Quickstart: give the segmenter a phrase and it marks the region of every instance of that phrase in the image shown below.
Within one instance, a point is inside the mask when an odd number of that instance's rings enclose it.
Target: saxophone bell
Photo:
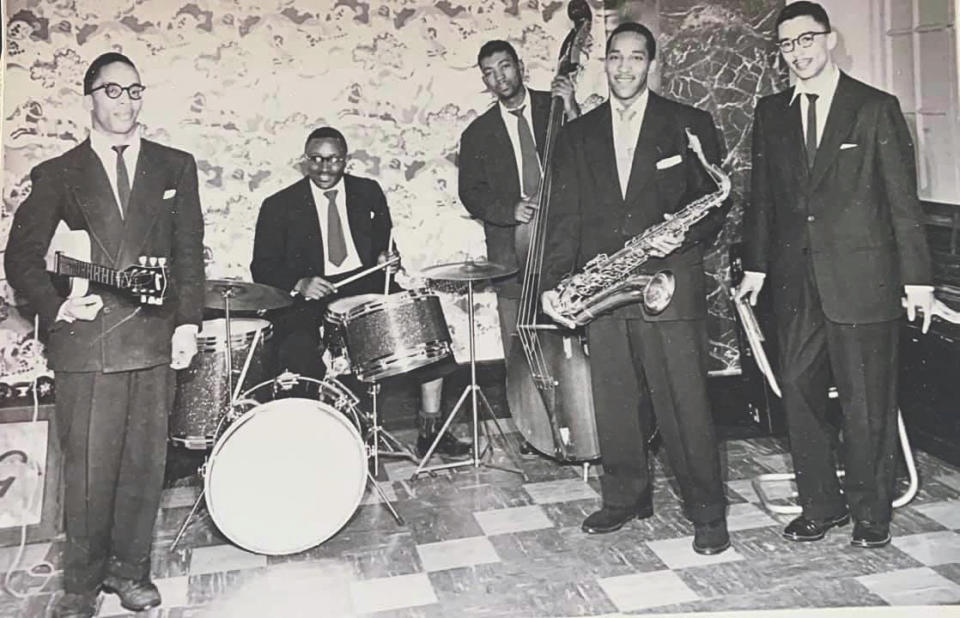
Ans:
[[[653,315],[657,315],[666,309],[670,303],[676,287],[676,281],[674,275],[669,271],[659,271],[652,276],[643,289],[643,303],[647,312]]]

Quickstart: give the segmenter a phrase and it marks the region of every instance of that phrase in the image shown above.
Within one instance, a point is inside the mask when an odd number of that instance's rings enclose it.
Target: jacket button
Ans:
[[[110,314],[112,310],[111,307],[107,306],[106,306],[102,308],[103,315],[104,314]]]
[[[815,217],[814,215],[808,215],[807,217],[807,221],[810,222],[814,222],[816,218]]]

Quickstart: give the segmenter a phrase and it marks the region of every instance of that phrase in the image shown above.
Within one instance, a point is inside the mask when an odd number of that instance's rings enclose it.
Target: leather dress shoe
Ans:
[[[783,530],[782,535],[785,538],[792,541],[803,542],[815,541],[823,539],[830,528],[843,526],[850,522],[850,517],[848,513],[823,519],[811,519],[801,515],[790,522]]]
[[[712,555],[721,553],[730,547],[730,539],[725,519],[719,519],[714,521],[702,524],[695,524],[695,535],[692,546],[695,552],[704,555]]]
[[[891,540],[891,535],[889,531],[889,524],[864,521],[856,521],[854,527],[851,542],[851,546],[862,548],[876,548],[883,547],[889,544]]]
[[[90,594],[64,593],[58,600],[53,609],[52,618],[91,618],[96,615],[97,607],[97,593]]]
[[[465,459],[469,457],[472,450],[472,444],[458,439],[450,433],[445,433],[441,437],[439,442],[434,452],[445,456],[452,459]],[[418,457],[423,458],[436,438],[436,433],[429,434],[420,434],[417,439],[416,449]]]
[[[155,584],[148,579],[142,580],[136,580],[109,575],[104,579],[103,586],[104,591],[117,594],[123,608],[133,612],[141,611],[161,605],[161,596]]]
[[[582,523],[581,529],[588,534],[600,534],[613,532],[622,528],[625,524],[634,519],[644,519],[653,515],[652,503],[646,503],[639,507],[611,507],[605,506],[588,516]]]

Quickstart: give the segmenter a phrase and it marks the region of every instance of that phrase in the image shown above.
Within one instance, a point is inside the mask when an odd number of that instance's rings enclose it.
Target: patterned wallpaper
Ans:
[[[416,271],[425,266],[484,255],[482,226],[470,219],[457,198],[456,157],[460,132],[492,102],[475,67],[476,51],[489,38],[506,38],[516,46],[526,66],[529,86],[548,88],[560,42],[571,26],[562,0],[60,0],[10,0],[6,3],[7,55],[3,112],[3,183],[0,246],[4,245],[14,210],[29,192],[29,169],[84,140],[90,120],[82,109],[81,74],[90,61],[105,50],[121,50],[135,61],[148,88],[141,119],[146,137],[193,152],[198,161],[205,218],[208,278],[235,277],[248,280],[254,221],[262,199],[301,177],[295,165],[307,132],[322,123],[337,126],[346,134],[351,149],[349,172],[378,179],[386,192],[395,224],[395,239],[408,271],[399,281],[407,288],[423,284]],[[729,152],[725,165],[734,179],[734,210],[707,267],[711,278],[711,371],[736,372],[740,366],[731,309],[722,291],[729,279],[726,246],[736,240],[749,170],[749,128],[754,100],[784,85],[786,77],[776,70],[769,32],[782,0],[592,0],[594,46],[578,83],[578,98],[586,112],[607,97],[601,58],[605,33],[626,16],[642,19],[658,35],[659,74],[650,77],[654,88],[668,96],[709,109],[723,130]],[[29,328],[7,304],[15,301],[0,271],[0,375],[19,365],[17,343]],[[478,293],[478,358],[493,359],[501,355],[492,291]],[[465,359],[466,301],[457,285],[438,284],[459,359]]]
[[[14,210],[29,192],[29,171],[36,163],[65,151],[85,138],[89,121],[82,108],[82,72],[93,58],[109,49],[121,51],[135,60],[147,89],[141,119],[146,137],[193,152],[198,162],[206,227],[208,278],[235,277],[248,280],[254,225],[261,200],[301,177],[295,165],[308,131],[327,123],[344,131],[351,149],[348,172],[377,179],[385,189],[395,224],[395,240],[409,272],[402,285],[418,286],[417,270],[425,266],[485,255],[482,226],[470,219],[457,198],[456,157],[460,132],[494,100],[483,88],[475,57],[483,42],[498,37],[513,42],[525,63],[530,86],[548,89],[560,43],[572,26],[566,15],[565,2],[543,0],[12,0],[7,3],[8,50],[4,107],[3,213],[0,219],[0,245],[4,245]],[[478,294],[478,357],[501,357],[493,292]],[[449,284],[443,286],[444,309],[461,359],[465,357],[466,297]],[[579,81],[579,98],[587,109],[606,97],[599,46]],[[0,326],[1,335],[13,340],[27,328],[13,317]],[[595,38],[604,40],[604,23],[599,1],[593,0]],[[13,301],[4,283],[3,300]]]

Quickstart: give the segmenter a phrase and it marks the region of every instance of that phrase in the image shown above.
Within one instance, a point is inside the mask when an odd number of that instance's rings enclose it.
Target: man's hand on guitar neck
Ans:
[[[61,304],[56,320],[72,323],[76,320],[80,320],[89,321],[95,319],[99,312],[103,306],[102,298],[96,294],[92,294],[74,298],[69,298]]]

